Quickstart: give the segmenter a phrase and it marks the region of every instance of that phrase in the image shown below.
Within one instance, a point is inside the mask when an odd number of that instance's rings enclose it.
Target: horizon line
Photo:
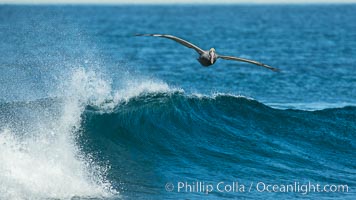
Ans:
[[[202,5],[233,5],[246,4],[251,5],[268,4],[266,5],[275,4],[329,4],[356,4],[356,0],[291,0],[287,1],[281,0],[0,0],[0,5],[5,4],[14,4],[37,5],[41,4],[46,5],[61,5],[65,4],[72,5],[195,5],[193,4]]]
[[[335,1],[331,2],[295,2],[291,1],[293,2],[137,2],[139,3],[131,2],[0,2],[0,5],[335,5],[356,4],[356,2],[339,2]]]

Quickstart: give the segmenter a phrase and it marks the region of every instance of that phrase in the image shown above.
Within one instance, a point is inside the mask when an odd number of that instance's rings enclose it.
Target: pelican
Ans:
[[[279,71],[279,69],[270,66],[256,61],[238,57],[228,56],[219,55],[216,53],[214,48],[210,48],[210,50],[203,50],[197,46],[187,41],[172,35],[160,34],[136,34],[136,36],[149,36],[160,37],[170,39],[175,41],[189,48],[193,49],[199,54],[199,58],[197,59],[200,63],[202,65],[206,67],[213,65],[217,60],[219,58],[223,59],[228,60],[240,61],[249,63],[264,67],[273,71]]]

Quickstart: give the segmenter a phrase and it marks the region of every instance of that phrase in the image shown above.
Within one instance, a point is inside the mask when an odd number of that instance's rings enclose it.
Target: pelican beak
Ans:
[[[213,52],[210,53],[210,59],[212,65],[214,62],[215,53]]]

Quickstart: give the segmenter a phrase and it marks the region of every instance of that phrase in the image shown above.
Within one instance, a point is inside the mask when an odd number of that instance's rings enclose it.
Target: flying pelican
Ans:
[[[227,60],[232,60],[245,62],[253,64],[267,68],[274,71],[279,71],[279,69],[270,66],[259,62],[247,59],[230,56],[225,56],[216,54],[214,47],[209,50],[203,50],[197,46],[187,41],[172,35],[158,34],[136,34],[136,36],[150,36],[166,38],[173,40],[189,48],[193,49],[199,54],[199,58],[197,59],[200,63],[202,65],[206,67],[207,67],[214,64],[218,58],[224,59]]]

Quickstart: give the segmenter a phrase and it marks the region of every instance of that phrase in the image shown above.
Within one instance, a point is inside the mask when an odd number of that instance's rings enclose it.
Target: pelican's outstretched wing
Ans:
[[[204,51],[202,49],[195,45],[187,41],[177,37],[171,35],[159,34],[136,34],[136,36],[148,36],[161,37],[170,39],[175,41],[189,48],[191,48],[198,52],[200,54],[204,53]]]
[[[221,58],[227,60],[232,60],[245,62],[253,64],[267,68],[274,71],[279,71],[279,69],[275,68],[265,64],[255,61],[242,58],[234,57],[230,56],[226,56],[218,55],[218,58]]]

